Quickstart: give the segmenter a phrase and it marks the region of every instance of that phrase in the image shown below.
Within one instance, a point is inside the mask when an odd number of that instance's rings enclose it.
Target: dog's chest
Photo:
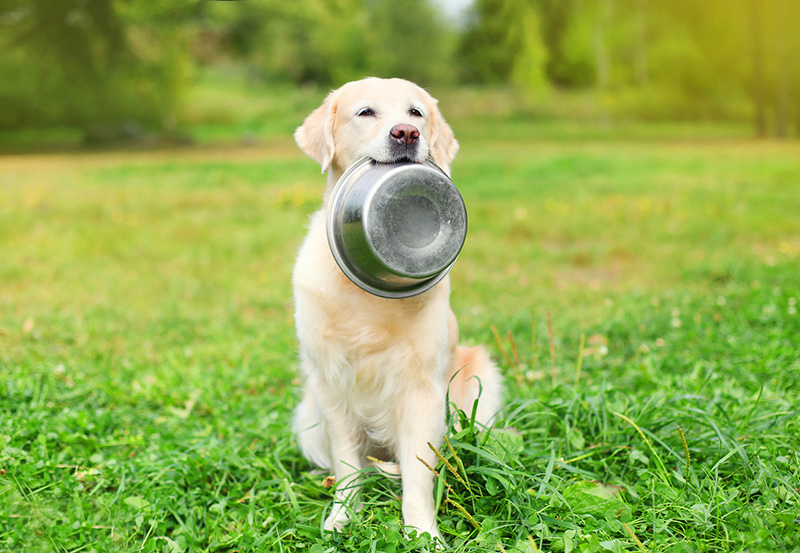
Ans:
[[[446,347],[446,321],[436,321],[426,309],[407,308],[398,304],[388,310],[384,304],[382,308],[351,310],[336,306],[320,306],[318,334],[316,340],[322,353],[325,374],[323,378],[332,383],[339,383],[340,391],[352,397],[384,398],[409,387],[415,387],[426,381],[437,378],[442,369],[442,356]]]
[[[312,362],[306,369],[313,371],[313,377],[330,392],[348,402],[364,401],[374,403],[390,401],[392,394],[440,378],[446,363],[448,327],[448,285],[445,281],[422,296],[408,299],[387,299],[374,296],[359,289],[348,280],[335,264],[325,238],[322,213],[318,213],[312,220],[307,239],[299,254],[294,275],[297,332],[304,355]]]

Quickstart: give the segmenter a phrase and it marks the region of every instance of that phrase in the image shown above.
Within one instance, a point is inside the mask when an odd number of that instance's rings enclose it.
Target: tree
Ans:
[[[512,82],[522,90],[529,93],[540,92],[549,86],[545,71],[547,52],[541,38],[540,18],[535,6],[529,0],[477,0],[466,29],[462,37],[460,52],[463,59],[463,78],[475,82],[500,83]]]
[[[581,88],[593,85],[595,72],[591,52],[590,39],[587,33],[587,8],[581,0],[535,0],[541,22],[540,26],[542,39],[546,52],[546,62],[545,69],[548,80],[555,85],[568,88]]]
[[[30,0],[26,2],[19,1],[4,4],[0,11],[0,19],[13,22],[0,36],[0,43],[9,56],[1,62],[4,74],[15,75],[16,79],[7,79],[0,87],[5,109],[0,114],[0,125],[7,127],[28,127],[46,125],[76,125],[91,133],[101,127],[131,128],[131,124],[162,128],[169,125],[180,89],[180,52],[174,39],[175,33],[166,27],[152,31],[141,25],[132,25],[128,18],[135,19],[142,12],[112,0]],[[164,7],[167,3],[153,2],[148,9]]]
[[[433,6],[429,0],[367,0],[368,67],[371,74],[378,76],[396,76],[427,84],[454,82],[455,74],[454,52],[456,43],[454,33],[445,23],[439,10]]]
[[[704,83],[704,99],[721,103],[744,92],[750,101],[754,132],[760,136],[770,134],[788,136],[792,111],[797,109],[796,100],[800,94],[800,64],[790,56],[790,52],[800,51],[800,35],[792,31],[792,24],[800,18],[800,4],[790,0],[707,0],[703,3],[689,0],[675,0],[657,4],[660,12],[687,35],[687,39],[692,45],[698,65],[696,81]],[[688,65],[684,59],[683,68]]]
[[[513,53],[510,80],[520,89],[529,93],[539,93],[550,87],[545,71],[546,57],[546,51],[541,39],[540,19],[534,6],[527,0],[504,0],[502,15],[508,23],[508,33],[506,39],[508,50]]]
[[[266,79],[300,84],[311,83],[331,87],[366,75],[399,76],[425,83],[452,82],[455,72],[453,68],[453,33],[429,0],[408,0],[401,3],[391,0],[318,0],[311,2],[289,2],[274,0],[249,0],[235,3],[215,3],[204,16],[202,25],[222,35],[230,52],[240,60],[258,67]]]

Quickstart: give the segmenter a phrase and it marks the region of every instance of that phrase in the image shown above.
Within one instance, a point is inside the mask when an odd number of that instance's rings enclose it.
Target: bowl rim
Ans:
[[[339,191],[355,172],[361,170],[366,164],[379,165],[406,165],[404,164],[383,164],[365,155],[352,163],[337,181],[330,195],[326,211],[326,232],[329,249],[337,265],[351,282],[363,290],[379,297],[391,299],[409,298],[424,293],[432,288],[447,276],[458,259],[460,252],[456,255],[452,262],[438,273],[406,288],[391,290],[377,287],[366,281],[350,266],[349,259],[339,251],[339,245],[336,240],[337,236],[334,213],[338,206]],[[452,183],[450,176],[429,157],[422,162],[411,162],[407,164],[420,164],[436,169]]]

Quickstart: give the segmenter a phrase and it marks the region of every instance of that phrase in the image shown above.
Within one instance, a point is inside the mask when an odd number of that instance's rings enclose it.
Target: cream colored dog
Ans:
[[[449,277],[421,295],[405,299],[387,299],[371,295],[350,282],[337,265],[326,242],[325,205],[338,178],[351,163],[365,155],[385,164],[403,160],[421,162],[429,156],[447,172],[459,146],[439,110],[435,99],[417,85],[401,79],[369,78],[346,84],[331,93],[294,133],[298,146],[328,173],[323,209],[312,217],[308,234],[299,252],[293,277],[301,367],[305,379],[304,396],[295,413],[294,428],[304,455],[312,462],[333,472],[337,480],[333,507],[323,526],[326,530],[341,529],[357,509],[358,471],[364,467],[369,456],[398,461],[394,467],[402,474],[403,516],[405,525],[439,538],[433,494],[433,476],[418,458],[433,466],[437,461],[427,442],[440,445],[445,431],[446,393],[457,407],[470,414],[482,388],[476,419],[486,425],[500,407],[501,377],[483,347],[457,348],[458,330],[455,317],[449,307]]]

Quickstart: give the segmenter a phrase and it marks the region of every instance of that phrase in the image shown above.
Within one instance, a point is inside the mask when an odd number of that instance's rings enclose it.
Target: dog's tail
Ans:
[[[476,421],[488,427],[501,408],[503,389],[501,372],[491,359],[485,347],[481,346],[471,347],[457,346],[454,358],[449,389],[450,400],[459,409],[464,411],[468,416],[472,413],[474,404],[477,400]]]

